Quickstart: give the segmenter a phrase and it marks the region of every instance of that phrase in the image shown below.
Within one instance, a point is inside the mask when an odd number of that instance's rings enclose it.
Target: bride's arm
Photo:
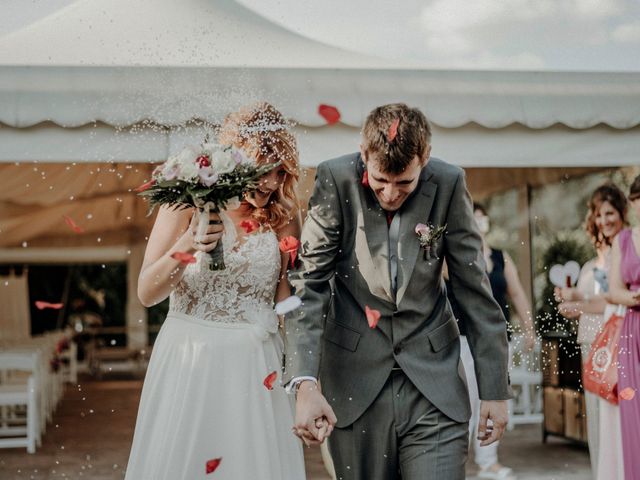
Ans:
[[[285,299],[291,295],[291,290],[287,275],[290,258],[289,254],[285,252],[281,252],[281,270],[278,285],[276,290],[275,301],[276,303]],[[299,212],[292,221],[277,232],[278,239],[280,240],[288,236],[292,236],[298,239],[300,239],[301,227],[301,224]]]
[[[177,252],[184,252],[192,254],[198,250],[203,251],[209,251],[214,248],[223,231],[222,226],[210,225],[208,234],[203,237],[203,242],[199,244],[194,243],[193,231],[196,227],[196,218],[193,214],[193,209],[174,210],[163,206],[159,211],[149,238],[138,282],[138,296],[142,304],[148,307],[161,302],[167,297],[182,277],[186,265],[170,256]],[[211,218],[218,217],[212,213]],[[219,230],[215,234],[212,230]]]

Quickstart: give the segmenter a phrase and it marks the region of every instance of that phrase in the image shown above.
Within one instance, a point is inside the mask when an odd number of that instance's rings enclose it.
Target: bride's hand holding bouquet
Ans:
[[[241,150],[234,147],[224,147],[217,144],[205,142],[200,148],[187,147],[156,168],[151,181],[138,188],[139,194],[148,198],[150,203],[150,214],[157,205],[165,205],[178,209],[194,207],[198,210],[198,221],[195,227],[194,248],[208,253],[209,266],[212,271],[225,269],[223,249],[220,239],[224,229],[218,213],[226,209],[234,209],[239,207],[241,198],[258,187],[258,179],[279,164],[258,165],[255,160],[248,158]]]

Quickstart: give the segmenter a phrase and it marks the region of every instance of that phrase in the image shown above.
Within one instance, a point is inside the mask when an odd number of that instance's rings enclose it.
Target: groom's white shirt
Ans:
[[[394,215],[391,223],[389,227],[389,266],[392,292],[395,300],[397,288],[398,256],[398,247],[400,218],[400,211],[397,211]],[[310,376],[302,376],[298,377],[294,377],[285,387],[285,391],[290,394],[295,393],[299,384],[304,381],[309,380],[317,384],[317,378]]]

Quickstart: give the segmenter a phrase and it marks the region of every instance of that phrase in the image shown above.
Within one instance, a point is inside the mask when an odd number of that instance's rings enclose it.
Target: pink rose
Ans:
[[[425,235],[429,235],[430,230],[429,226],[426,225],[421,223],[418,223],[415,228],[416,235],[417,234],[421,236]]]
[[[206,186],[210,187],[217,182],[219,175],[213,171],[213,170],[210,166],[206,166],[199,169],[198,174],[202,183]]]

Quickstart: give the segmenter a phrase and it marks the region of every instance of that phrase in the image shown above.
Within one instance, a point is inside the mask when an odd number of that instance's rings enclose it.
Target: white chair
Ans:
[[[37,445],[41,443],[40,401],[41,379],[40,371],[41,361],[39,352],[35,351],[28,352],[10,351],[2,351],[0,355],[0,407],[2,415],[0,419],[0,448],[7,448],[26,447],[29,453],[35,453]],[[26,381],[16,381],[15,372],[29,372]],[[25,411],[25,418],[20,414]]]
[[[510,344],[510,349],[509,369],[511,384],[515,397],[510,403],[510,413],[507,428],[511,431],[517,424],[526,424],[539,423],[543,422],[542,403],[542,373],[540,367],[540,357],[541,345],[537,341],[532,352],[524,352],[522,348],[524,342],[522,336],[513,335]]]

